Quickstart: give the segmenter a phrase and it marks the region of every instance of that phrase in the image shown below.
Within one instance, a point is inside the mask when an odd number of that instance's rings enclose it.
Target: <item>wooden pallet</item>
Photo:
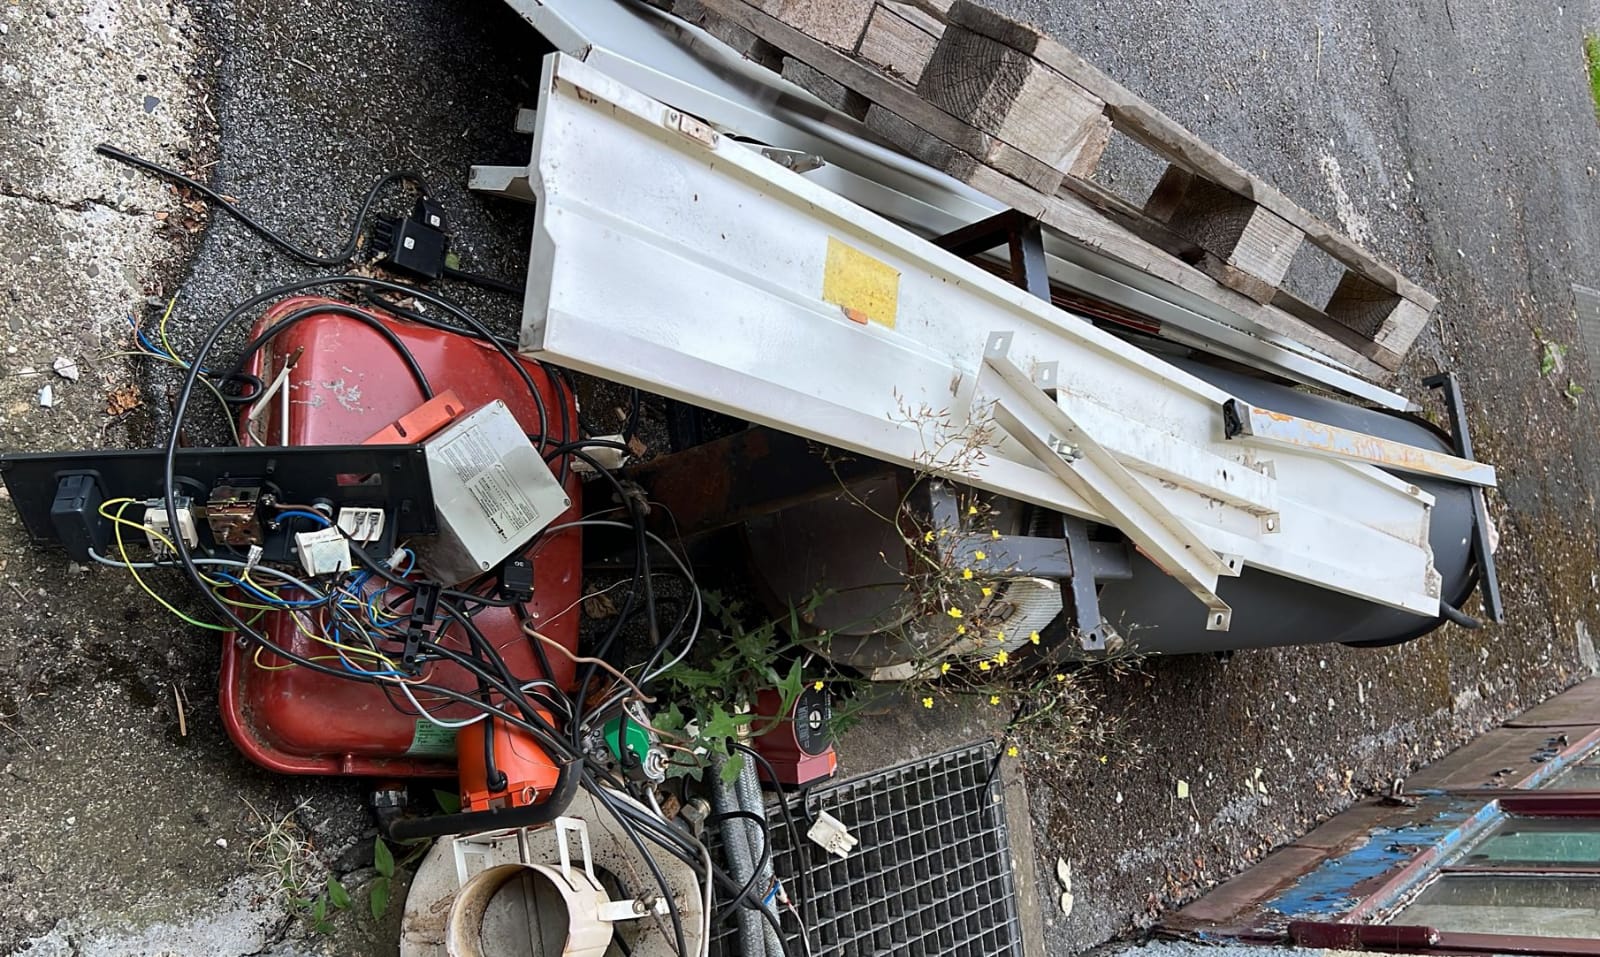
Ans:
[[[1332,226],[1318,218],[1041,32],[964,0],[698,0],[704,7],[843,89],[834,101],[907,153],[1042,221],[1053,230],[1272,332],[1289,337],[1379,382],[1399,365],[1436,305],[1434,297]],[[1169,167],[1156,188],[1140,203],[1117,195],[1091,178],[1113,130],[1163,158]],[[1307,241],[1338,262],[1344,271],[1335,291],[1319,309],[1282,288],[1291,260]],[[830,24],[825,36],[811,27],[823,6]],[[810,17],[796,17],[790,8],[806,8]]]

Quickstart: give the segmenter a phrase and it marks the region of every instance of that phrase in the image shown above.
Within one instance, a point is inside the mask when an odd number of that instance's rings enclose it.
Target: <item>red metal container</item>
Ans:
[[[285,662],[249,643],[230,634],[224,645],[219,694],[224,721],[235,744],[257,764],[280,773],[407,777],[453,777],[457,770],[452,737],[413,713],[403,695],[296,667],[269,671]],[[423,394],[397,352],[375,330],[342,315],[320,314],[300,320],[258,352],[249,369],[269,384],[288,358],[300,353],[290,377],[289,445],[358,444],[424,403]],[[436,394],[452,389],[470,411],[496,399],[505,401],[529,434],[539,431],[537,409],[522,379],[499,352],[470,338],[398,321],[372,311],[412,352]],[[581,579],[581,540],[578,528],[548,536],[526,554],[535,567],[534,599],[527,606],[540,632],[570,650],[576,650]],[[519,678],[543,677],[532,643],[510,609],[486,608],[473,620]],[[540,389],[553,441],[562,441],[561,402],[567,402],[567,422],[577,423],[574,401],[533,361],[522,365]],[[310,658],[328,655],[330,650],[302,634],[288,613],[275,611],[260,623],[274,643]],[[457,666],[441,661],[430,666],[429,681],[468,693],[477,690],[475,680]],[[257,334],[294,310],[329,300],[302,297],[276,304],[257,325]],[[555,649],[546,649],[554,681],[566,688],[574,681],[574,663]],[[471,716],[470,706],[423,700],[431,712],[446,720]],[[275,445],[280,435],[275,407],[263,434]],[[570,499],[581,501],[576,477],[568,477]],[[577,518],[576,504],[557,521]],[[458,637],[450,645],[466,649]]]

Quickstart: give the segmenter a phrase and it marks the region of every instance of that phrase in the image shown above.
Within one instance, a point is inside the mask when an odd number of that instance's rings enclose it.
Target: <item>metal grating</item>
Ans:
[[[768,808],[775,871],[806,920],[815,956],[862,957],[869,955],[976,957],[1022,956],[1022,939],[1008,831],[993,743],[983,743],[808,791],[802,800],[812,812],[825,811],[846,824],[861,842],[847,860],[833,857],[805,839],[798,852],[774,802]],[[710,954],[737,957],[739,941],[734,921],[715,929]],[[794,916],[785,910],[781,919],[793,953],[803,953]],[[799,830],[808,828],[800,796],[789,797]],[[809,900],[796,868],[804,864],[813,890]]]
[[[1571,288],[1574,295],[1579,343],[1588,361],[1588,368],[1591,376],[1600,375],[1600,291],[1586,286],[1574,283]]]

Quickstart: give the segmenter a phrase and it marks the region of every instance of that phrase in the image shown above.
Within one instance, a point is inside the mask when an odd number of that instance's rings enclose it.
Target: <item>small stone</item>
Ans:
[[[65,356],[55,358],[52,368],[55,372],[64,378],[76,382],[80,377],[80,372],[75,360]]]
[[[50,408],[55,404],[55,398],[52,386],[47,384],[40,389],[38,393],[38,400],[41,407]]]
[[[146,95],[143,101],[143,110],[148,114],[153,113],[160,104],[160,99],[156,96]]]
[[[224,838],[218,838],[215,842],[216,846],[225,850],[228,846],[228,841]]]
[[[76,822],[76,816],[70,816],[66,818],[66,824],[69,826],[75,826]]]

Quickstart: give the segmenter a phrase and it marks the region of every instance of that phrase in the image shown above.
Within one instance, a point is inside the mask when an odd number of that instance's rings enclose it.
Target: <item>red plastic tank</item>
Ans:
[[[285,662],[263,651],[258,667],[254,645],[230,633],[224,644],[219,699],[229,735],[255,763],[278,773],[408,777],[454,777],[457,771],[452,737],[413,713],[400,693],[295,667],[267,670]],[[270,384],[287,357],[301,352],[290,377],[289,445],[358,444],[424,403],[422,393],[397,352],[372,328],[336,313],[309,316],[275,337],[252,360],[249,370]],[[529,434],[539,431],[538,413],[525,384],[501,353],[475,340],[397,320],[364,309],[385,324],[412,352],[436,394],[452,389],[470,412],[495,398],[505,401]],[[575,652],[581,587],[581,536],[577,528],[547,536],[525,554],[534,565],[534,597],[527,607],[540,632]],[[519,678],[543,676],[538,657],[511,609],[490,607],[473,620]],[[575,425],[578,413],[566,389],[559,392],[536,362],[521,360],[543,397],[552,441],[562,441],[561,401],[567,402],[567,421]],[[287,612],[274,612],[260,624],[275,643],[307,657],[328,655],[330,650],[302,635]],[[476,691],[476,681],[457,665],[439,661],[430,666],[429,681],[468,693]],[[293,311],[330,300],[302,297],[277,303],[256,326],[255,335]],[[566,688],[574,681],[574,664],[557,650],[546,649],[554,681]],[[471,706],[422,700],[432,713],[447,720],[472,716]],[[278,442],[276,407],[263,433],[271,445]],[[573,503],[581,501],[576,477],[568,476],[568,490]],[[578,518],[576,505],[556,521]]]

